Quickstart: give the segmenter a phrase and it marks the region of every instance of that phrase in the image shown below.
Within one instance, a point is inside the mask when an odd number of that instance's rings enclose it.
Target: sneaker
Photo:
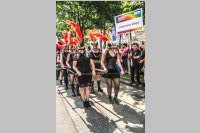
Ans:
[[[109,100],[110,104],[114,104],[113,99],[112,101],[112,97],[109,97]]]
[[[119,101],[118,101],[117,97],[114,97],[113,99],[116,104],[119,105]]]

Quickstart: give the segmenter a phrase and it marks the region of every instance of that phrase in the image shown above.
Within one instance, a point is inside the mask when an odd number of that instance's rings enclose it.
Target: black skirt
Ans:
[[[116,70],[118,69],[111,69],[110,71],[109,69],[107,73],[103,75],[103,77],[112,79],[116,78],[120,78],[120,73]]]

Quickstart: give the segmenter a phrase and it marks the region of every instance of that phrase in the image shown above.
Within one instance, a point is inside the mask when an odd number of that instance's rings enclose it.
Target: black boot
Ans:
[[[89,101],[86,100],[86,106],[87,108],[91,108],[91,104],[90,106]]]
[[[76,96],[74,89],[75,89],[73,84],[71,84],[72,94],[73,97],[77,97]]]
[[[62,80],[60,80],[60,85],[62,85]]]
[[[94,94],[94,81],[91,81],[91,93]]]
[[[115,96],[113,99],[114,102],[118,105],[119,105],[119,102],[117,97]]]
[[[77,90],[77,96],[81,96],[79,92],[79,86],[78,84],[76,88]]]
[[[86,108],[87,108],[87,106],[86,101],[83,101],[83,107]]]
[[[101,81],[97,81],[98,88],[98,92],[103,92],[103,91],[100,86]]]
[[[109,96],[109,100],[110,104],[114,104],[114,102],[111,96]]]
[[[65,89],[68,90],[68,83],[65,83]]]

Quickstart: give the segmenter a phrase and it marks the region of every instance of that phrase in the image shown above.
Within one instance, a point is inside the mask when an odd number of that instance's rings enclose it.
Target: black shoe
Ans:
[[[104,91],[100,88],[98,88],[98,92],[102,92]]]
[[[131,85],[135,83],[136,82],[130,82],[129,84]]]
[[[86,101],[86,108],[91,108],[91,104],[90,106],[89,101]]]
[[[112,97],[109,97],[109,100],[110,104],[114,104]]]
[[[68,84],[65,84],[65,89],[68,90],[69,88],[68,89]]]
[[[76,95],[74,91],[72,91],[72,96],[75,97],[76,97]]]
[[[117,97],[114,97],[113,99],[116,104],[119,105],[119,101],[118,101]]]

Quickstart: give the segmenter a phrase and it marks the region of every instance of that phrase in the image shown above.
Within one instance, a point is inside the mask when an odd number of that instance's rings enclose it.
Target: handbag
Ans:
[[[116,68],[118,73],[121,73],[121,69],[118,64],[116,64]]]

